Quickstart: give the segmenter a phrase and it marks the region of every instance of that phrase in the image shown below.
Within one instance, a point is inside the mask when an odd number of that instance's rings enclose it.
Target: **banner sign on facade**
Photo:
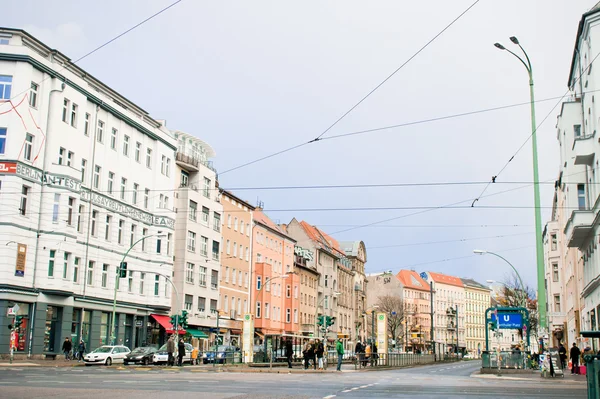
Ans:
[[[248,313],[244,315],[243,324],[242,350],[244,362],[247,363],[251,363],[253,360],[254,322],[254,315]]]
[[[26,262],[26,257],[27,245],[23,244],[18,244],[16,260],[15,276],[24,277],[25,268]]]

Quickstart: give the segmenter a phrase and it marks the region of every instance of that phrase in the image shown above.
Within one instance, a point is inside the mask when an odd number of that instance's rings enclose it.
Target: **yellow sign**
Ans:
[[[25,267],[26,263],[26,259],[27,245],[23,244],[18,244],[16,262],[15,276],[24,277]]]

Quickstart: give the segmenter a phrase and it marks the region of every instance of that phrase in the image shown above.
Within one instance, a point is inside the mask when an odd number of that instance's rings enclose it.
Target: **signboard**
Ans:
[[[254,317],[251,313],[244,314],[243,323],[242,350],[243,356],[243,361],[246,363],[251,363],[253,360],[253,354],[254,350],[253,346],[254,330]]]
[[[523,325],[523,321],[521,313],[501,313],[501,312],[497,314],[498,320],[498,327],[501,329],[521,329]]]
[[[387,318],[387,314],[382,312],[376,314],[377,322],[377,346],[380,357],[388,352],[388,344],[387,329],[388,323]]]
[[[12,331],[10,337],[10,348],[13,349],[17,349],[18,334],[17,331]]]
[[[26,263],[26,259],[27,245],[23,244],[18,244],[17,250],[16,263],[15,272],[15,276],[22,277],[24,277],[25,267]]]
[[[13,307],[9,307],[7,310],[7,317],[14,316],[16,316],[16,312],[14,308]]]
[[[3,174],[16,174],[17,164],[13,162],[0,162],[0,173]]]

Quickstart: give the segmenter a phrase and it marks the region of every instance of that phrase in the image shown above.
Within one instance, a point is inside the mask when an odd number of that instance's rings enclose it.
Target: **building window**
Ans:
[[[5,100],[10,100],[11,98],[12,80],[12,76],[4,75],[0,75],[0,99]]]
[[[98,143],[103,143],[103,136],[104,126],[104,122],[99,120],[98,122],[97,129],[97,136],[96,138]]]
[[[96,225],[98,213],[99,212],[94,210],[92,211],[91,222],[91,234],[92,236],[96,236]]]
[[[210,304],[210,311],[212,314],[216,314],[217,312],[217,300],[211,299]]]
[[[75,198],[69,196],[68,201],[67,220],[67,225],[71,226],[72,224],[74,204],[75,204]]]
[[[576,137],[576,138],[581,136],[581,125],[579,124],[573,126],[574,130],[574,137]]]
[[[286,323],[291,323],[291,309],[287,308],[286,311]]]
[[[134,159],[135,159],[136,162],[140,163],[141,149],[142,145],[140,142],[136,142],[135,155]]]
[[[189,202],[189,219],[193,221],[196,221],[197,219],[197,208],[198,206],[196,202],[191,200]]]
[[[193,306],[193,296],[191,295],[185,294],[184,303],[184,309],[188,311],[191,311]]]
[[[585,184],[578,184],[577,186],[578,198],[578,202],[579,210],[585,210],[586,208],[585,188]]]
[[[131,293],[133,292],[133,271],[129,271],[128,274],[128,292]]]
[[[140,295],[144,295],[144,289],[145,273],[140,272],[140,278],[139,293]]]
[[[6,150],[7,130],[6,128],[0,128],[0,155],[5,154]]]
[[[185,171],[181,171],[181,176],[180,187],[188,187],[189,179],[189,174],[186,172]]]
[[[139,184],[135,183],[133,184],[132,197],[132,202],[135,206],[137,203],[139,187]]]
[[[159,236],[156,240],[156,253],[161,253],[162,241],[162,240]]]
[[[88,265],[87,276],[87,285],[89,286],[93,286],[94,268],[95,262],[93,261],[89,261]]]
[[[60,199],[60,194],[56,193],[54,195],[53,213],[52,218],[52,222],[57,224],[59,215]]]
[[[165,175],[168,177],[170,177],[170,167],[171,162],[170,158],[167,158],[166,163]]]
[[[162,155],[161,158],[161,165],[160,170],[162,175],[163,174],[164,176],[165,172],[166,156],[164,155]]]
[[[206,298],[202,297],[198,297],[198,303],[197,308],[200,313],[201,313],[205,312]]]
[[[227,218],[227,227],[230,228],[231,228],[231,215],[228,215]]]
[[[290,298],[291,296],[291,285],[287,285],[286,288],[286,298]]]
[[[112,195],[113,193],[114,179],[115,175],[114,172],[110,172],[109,170],[108,177],[108,187],[107,185],[108,190],[108,194]]]
[[[70,105],[70,101],[66,98],[64,98],[63,103],[62,117],[61,120],[66,123],[68,122],[68,118]]]
[[[107,288],[108,278],[108,273],[109,265],[107,264],[103,264],[102,268],[101,283],[101,287],[103,288]]]
[[[208,239],[207,237],[201,236],[201,245],[200,254],[204,256],[207,256],[208,254]]]
[[[59,151],[58,165],[63,165],[64,161],[64,158],[66,153],[66,149],[65,149],[61,147],[60,146]]]
[[[238,271],[238,284],[241,288],[242,284],[242,271],[240,271],[242,270]]]
[[[234,219],[234,231],[238,231],[238,219],[236,216]]]
[[[560,295],[554,295],[554,308],[555,312],[561,312],[561,306],[560,299]]]
[[[200,266],[199,267],[199,285],[203,287],[206,287],[207,269],[206,267]]]
[[[261,318],[261,303],[257,301],[256,304],[256,318]]]
[[[154,292],[154,296],[159,296],[160,281],[159,278],[160,278],[159,275],[155,275]]]
[[[83,159],[82,158],[81,167],[81,177],[82,183],[85,183],[85,173],[87,164],[87,160]]]
[[[557,235],[555,234],[551,234],[551,249],[552,251],[556,251],[557,249]]]
[[[123,155],[128,156],[129,151],[129,147],[130,137],[126,135],[124,135],[123,142]]]
[[[209,209],[203,206],[202,209],[202,224],[208,226],[209,222],[209,213],[210,213]]]
[[[111,131],[110,144],[110,148],[116,151],[117,141],[117,137],[118,133],[117,129],[113,128]]]
[[[127,179],[125,178],[121,178],[121,187],[120,196],[121,200],[125,200],[125,196],[127,183]]]
[[[210,192],[211,184],[211,180],[205,177],[204,176],[204,181],[203,194],[206,198],[210,198]]]
[[[257,291],[261,290],[262,284],[262,278],[259,274],[257,277],[256,283],[256,287]]]
[[[212,259],[215,260],[219,260],[220,252],[220,242],[218,241],[213,240],[212,245]]]
[[[118,244],[122,244],[123,235],[123,231],[124,225],[125,224],[124,220],[119,220],[118,227],[118,241],[117,239]]]
[[[152,149],[148,148],[147,147],[146,156],[146,167],[150,169],[151,169],[152,163]]]
[[[78,106],[77,104],[73,103],[71,107],[70,124],[72,127],[76,127],[77,125]]]
[[[37,104],[38,92],[39,85],[33,82],[32,81],[30,85],[29,98],[29,103],[31,107],[36,108],[37,108]]]
[[[63,274],[63,279],[67,279],[69,266],[70,262],[70,258],[71,254],[67,252],[64,252]]]
[[[132,247],[136,240],[136,232],[137,226],[133,224],[131,225],[130,236],[130,247],[131,245]]]
[[[221,230],[221,216],[220,214],[215,212],[214,214],[214,218],[213,223],[214,223],[213,228],[214,231],[220,232]]]
[[[100,183],[100,179],[101,167],[97,165],[96,164],[94,170],[93,183],[93,187],[97,189],[99,189]]]
[[[294,309],[294,323],[298,323],[298,309]]]
[[[85,114],[84,127],[84,134],[85,136],[89,136],[89,127],[91,115],[88,113]]]
[[[52,277],[54,276],[54,272],[55,260],[56,250],[50,250],[49,256],[48,271],[48,277]]]
[[[559,275],[558,264],[554,263],[553,265],[552,263],[553,275],[553,282],[558,282],[559,280]]]
[[[105,239],[106,241],[110,241],[111,236],[111,232],[112,216],[108,215],[106,216],[105,225]]]
[[[195,252],[196,244],[196,233],[191,231],[188,231],[187,249],[191,252]]]
[[[145,243],[146,241],[147,240],[142,240],[141,245],[141,251],[145,251],[146,247]],[[142,236],[145,237],[148,235],[148,230],[147,228],[143,228],[142,232]]]
[[[166,251],[168,256],[172,255],[171,254],[171,244],[173,236],[171,233],[168,233],[167,236],[167,251]]]
[[[78,232],[82,232],[83,228],[83,219],[85,210],[85,206],[84,205],[80,205],[78,209],[77,226],[77,230]]]
[[[73,282],[76,284],[78,284],[78,275],[79,277],[78,271],[79,273],[80,258],[76,257],[74,258],[73,271]]]
[[[33,145],[34,137],[32,134],[27,133],[26,136],[24,145],[23,156],[24,160],[31,161],[33,149]]]
[[[190,263],[187,263],[186,272],[186,282],[189,283],[193,284],[194,282],[194,264]]]
[[[74,153],[70,151],[68,151],[67,156],[67,161],[66,165],[70,167],[72,164],[74,156]]]
[[[218,282],[219,274],[217,270],[211,270],[211,288],[216,289],[218,288]]]
[[[229,308],[228,296],[226,295],[224,295],[224,299],[223,303],[224,311],[227,312],[228,312]]]
[[[150,191],[147,187],[144,192],[144,208],[147,209],[148,209],[149,201],[149,195]]]

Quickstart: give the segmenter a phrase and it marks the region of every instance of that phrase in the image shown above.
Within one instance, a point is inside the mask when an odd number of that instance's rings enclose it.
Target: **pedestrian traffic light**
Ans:
[[[183,330],[184,328],[184,330],[188,328],[188,323],[187,319],[188,317],[188,313],[186,310],[182,310],[181,316],[179,322],[180,325]]]
[[[177,326],[178,322],[177,324],[178,319],[177,315],[171,315],[170,318],[171,323],[173,330],[177,330],[178,329]]]
[[[20,328],[21,324],[22,326],[23,320],[23,316],[16,316],[14,324],[14,328],[15,330],[19,328]]]
[[[336,319],[336,317],[327,316],[326,319],[326,327],[330,327],[331,326],[335,323]]]
[[[120,263],[119,276],[121,278],[125,278],[127,275],[127,262],[122,262]]]
[[[317,325],[319,326],[323,326],[325,323],[325,316],[323,315],[319,315],[317,319]]]

